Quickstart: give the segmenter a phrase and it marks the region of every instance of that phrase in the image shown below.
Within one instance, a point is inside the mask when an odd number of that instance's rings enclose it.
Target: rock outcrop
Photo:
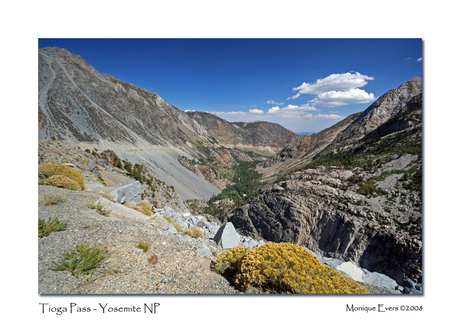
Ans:
[[[422,244],[420,239],[397,229],[413,227],[412,221],[422,215],[414,209],[403,212],[397,212],[405,203],[398,204],[393,216],[387,212],[392,203],[381,199],[369,198],[345,188],[346,179],[351,176],[352,172],[338,171],[331,172],[316,170],[310,170],[299,174],[295,174],[298,178],[285,181],[266,187],[256,196],[240,208],[228,219],[241,234],[275,242],[291,242],[304,246],[325,256],[353,262],[360,267],[387,275],[400,283],[407,277],[417,280],[421,280]],[[301,178],[313,178],[307,182]]]

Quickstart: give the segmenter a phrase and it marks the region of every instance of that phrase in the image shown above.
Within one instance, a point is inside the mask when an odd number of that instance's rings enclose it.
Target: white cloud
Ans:
[[[225,115],[230,116],[240,116],[249,115],[249,113],[240,111],[233,111],[231,112],[211,112],[211,113],[216,115],[219,116]]]
[[[313,111],[317,110],[315,107],[309,104],[305,104],[300,106],[290,104],[282,108],[278,107],[280,106],[275,106],[273,107],[268,110],[267,115],[271,116],[275,116],[285,118],[296,118],[294,117],[300,118],[305,115],[305,111]]]
[[[264,112],[263,110],[255,109],[249,109],[249,112],[255,114],[263,114]]]
[[[322,93],[318,94],[316,98],[311,101],[311,105],[326,107],[333,107],[352,104],[360,104],[364,103],[373,102],[375,98],[374,94],[370,93],[360,89],[351,89],[346,91],[329,91]]]
[[[296,99],[303,94],[314,94],[319,95],[319,94],[331,91],[344,91],[357,88],[362,87],[366,85],[368,80],[372,80],[375,78],[365,75],[363,75],[358,72],[355,73],[349,72],[348,73],[338,74],[332,74],[326,77],[321,79],[317,79],[315,83],[305,83],[305,82],[301,85],[292,89],[293,91],[297,91],[299,92],[295,95],[287,99]]]
[[[195,112],[195,110],[184,110],[184,112]]]
[[[422,60],[422,57],[420,57],[420,58],[416,60],[419,62],[423,61]]]
[[[337,114],[318,114],[314,116],[320,118],[333,119],[342,119],[345,117]]]
[[[268,100],[270,101],[265,102],[269,104],[279,105],[283,105],[285,103],[281,102],[276,102],[273,100]]]
[[[289,110],[306,111],[313,111],[317,110],[315,107],[308,103],[300,106],[294,105],[289,104],[289,105],[281,109],[284,110]]]
[[[313,115],[309,113],[310,114],[306,114],[302,117],[307,118],[312,118],[329,119],[335,119],[333,120],[339,119],[343,119],[344,117],[340,115],[336,114],[319,114]]]

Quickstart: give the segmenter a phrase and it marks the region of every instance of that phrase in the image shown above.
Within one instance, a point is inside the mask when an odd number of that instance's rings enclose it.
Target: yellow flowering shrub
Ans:
[[[77,171],[72,169],[67,166],[59,164],[44,164],[39,167],[39,177],[44,178],[48,178],[54,175],[63,175],[77,182],[80,186],[82,190],[86,188],[85,187],[83,176]]]
[[[238,246],[238,247],[228,250],[223,251],[217,258],[217,263],[213,267],[214,270],[220,274],[226,276],[232,276],[239,272],[240,272],[242,260],[250,249],[247,247]]]
[[[72,190],[81,190],[81,186],[75,181],[71,179],[64,175],[54,175],[45,180],[44,184],[56,187],[64,188]]]
[[[144,215],[149,216],[153,215],[153,210],[151,206],[147,202],[143,201],[140,202],[136,204],[136,205],[142,208],[142,211],[141,211]]]
[[[264,245],[252,249],[239,247],[223,252],[212,269],[226,276],[233,275],[235,279],[235,283],[245,289],[257,287],[269,292],[280,293],[319,294],[369,294],[365,287],[344,276],[330,267],[323,264],[311,253],[300,246],[290,243],[279,243],[269,242]]]

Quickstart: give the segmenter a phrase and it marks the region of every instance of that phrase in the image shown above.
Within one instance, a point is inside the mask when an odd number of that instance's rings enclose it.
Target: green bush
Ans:
[[[67,221],[60,221],[57,217],[53,219],[49,218],[47,222],[45,219],[38,219],[38,234],[39,238],[48,236],[51,232],[56,232],[61,230],[65,228],[67,224]]]
[[[86,206],[92,209],[96,209],[96,211],[100,214],[105,216],[109,214],[110,214],[111,210],[108,209],[109,204],[110,206],[110,202],[109,202],[106,204],[102,203],[102,202],[98,200],[94,202],[88,202]]]
[[[59,262],[53,261],[51,269],[57,271],[69,271],[74,276],[78,274],[88,274],[92,272],[92,270],[100,266],[110,256],[108,248],[105,244],[103,245],[85,243],[81,242],[80,244],[76,245],[74,249],[64,252],[63,257]]]
[[[262,246],[251,249],[239,247],[223,252],[217,259],[217,263],[212,267],[215,271],[224,275],[233,277],[237,285],[244,289],[259,288],[268,293],[281,293],[320,294],[369,294],[365,287],[344,276],[332,268],[321,263],[312,253],[298,245],[287,243],[277,243],[269,242]]]
[[[369,180],[359,188],[358,192],[363,195],[367,196],[371,194],[376,190],[375,186],[375,182],[373,180]]]
[[[145,252],[147,252],[148,251],[150,247],[150,243],[149,242],[146,238],[142,238],[139,242],[137,246],[137,248],[138,248],[144,251]]]
[[[67,198],[66,196],[60,193],[47,193],[40,196],[39,197],[39,202],[38,200],[39,205],[44,206],[56,205],[60,203],[65,201]]]
[[[55,175],[64,175],[73,180],[77,182],[80,186],[83,191],[85,187],[83,176],[77,171],[72,169],[67,166],[58,164],[44,164],[39,167],[39,177],[46,179]]]

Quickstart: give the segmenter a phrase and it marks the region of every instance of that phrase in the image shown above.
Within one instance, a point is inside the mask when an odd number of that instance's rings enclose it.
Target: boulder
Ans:
[[[168,222],[165,228],[166,231],[170,233],[174,234],[178,233],[176,229],[173,224],[169,223]]]
[[[214,238],[214,240],[223,250],[230,249],[237,247],[239,243],[239,236],[235,229],[235,228],[231,222],[229,222],[224,225],[220,227],[216,234]]]
[[[111,191],[109,194],[114,196],[117,202],[121,204],[128,203],[130,203],[135,204],[140,202],[141,200],[141,188],[139,180],[134,182],[130,183]]]
[[[353,279],[353,280],[361,282],[364,282],[364,272],[352,262],[346,262],[339,265],[334,268],[338,271],[341,272],[345,275],[347,275]]]
[[[403,281],[401,285],[404,287],[407,287],[411,289],[415,288],[415,282],[408,278],[404,278],[406,279],[403,279]]]
[[[209,229],[210,227],[210,223],[208,221],[204,220],[201,220],[197,222],[196,225],[200,227],[205,227]]]
[[[376,272],[370,272],[366,269],[362,269],[364,273],[364,282],[373,286],[389,289],[395,290],[398,286],[397,282],[393,279],[383,274]]]
[[[167,205],[164,209],[164,211],[165,215],[170,217],[174,219],[175,218],[180,215],[174,210],[174,209],[168,206]]]
[[[203,248],[199,248],[197,252],[198,256],[200,257],[211,256],[212,254],[212,253],[209,248],[205,247]]]

